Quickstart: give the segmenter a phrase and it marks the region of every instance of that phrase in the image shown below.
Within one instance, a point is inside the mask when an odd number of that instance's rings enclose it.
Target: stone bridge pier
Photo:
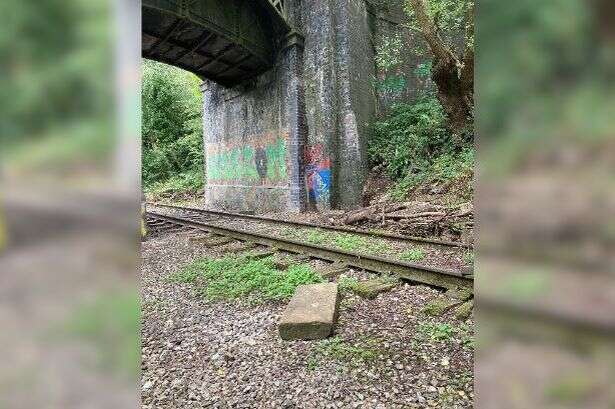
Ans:
[[[355,207],[361,204],[362,191],[367,171],[366,143],[369,124],[373,118],[376,103],[372,83],[375,73],[372,15],[365,0],[285,0],[285,13],[290,30],[275,40],[275,56],[271,69],[231,87],[214,80],[205,80],[202,86],[204,97],[203,116],[205,159],[205,201],[208,208],[253,212],[320,210]]]

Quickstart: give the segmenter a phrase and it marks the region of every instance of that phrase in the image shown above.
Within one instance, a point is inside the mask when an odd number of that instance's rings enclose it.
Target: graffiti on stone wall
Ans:
[[[220,183],[239,182],[251,184],[284,184],[288,183],[287,168],[287,144],[288,134],[280,136],[268,135],[251,138],[249,142],[238,144],[206,143],[206,167],[208,183]]]
[[[404,75],[383,75],[381,79],[380,79],[375,82],[375,86],[377,90],[383,93],[400,94],[406,89],[407,85],[407,81]]]
[[[313,204],[320,203],[328,204],[330,199],[331,181],[331,161],[325,154],[324,149],[322,144],[317,144],[306,148],[304,157],[306,166],[306,179],[308,191],[309,202]]]

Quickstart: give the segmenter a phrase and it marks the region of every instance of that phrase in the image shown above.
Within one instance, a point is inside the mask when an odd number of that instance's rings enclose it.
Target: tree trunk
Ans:
[[[473,23],[471,19],[466,36],[466,47],[462,62],[441,38],[433,20],[428,14],[425,0],[409,0],[422,33],[434,56],[432,64],[432,78],[437,88],[437,96],[446,113],[448,126],[453,134],[459,135],[471,124],[473,101],[474,53],[472,46],[468,40],[473,33]],[[473,19],[473,8],[469,13],[468,18]]]
[[[433,61],[432,68],[432,79],[437,87],[437,96],[446,114],[447,118],[448,126],[452,133],[458,135],[462,133],[470,123],[472,112],[472,89],[468,90],[459,76],[458,62],[452,58],[441,59],[436,56]]]

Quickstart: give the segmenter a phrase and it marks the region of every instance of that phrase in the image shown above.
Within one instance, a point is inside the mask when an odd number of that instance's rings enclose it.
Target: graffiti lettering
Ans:
[[[217,144],[206,144],[206,169],[208,182],[216,183],[233,181],[247,183],[274,183],[287,181],[287,159],[286,136],[276,138],[268,137],[256,138],[250,145],[232,146]]]

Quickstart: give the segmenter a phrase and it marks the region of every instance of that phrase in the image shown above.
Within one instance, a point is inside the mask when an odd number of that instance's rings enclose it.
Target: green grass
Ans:
[[[383,240],[375,239],[371,239],[349,233],[332,233],[317,229],[303,230],[289,229],[285,229],[280,233],[284,236],[293,238],[297,240],[304,241],[313,244],[332,246],[339,248],[346,251],[354,251],[380,254],[389,251],[389,246]]]
[[[145,193],[154,200],[160,197],[173,193],[189,193],[193,194],[204,187],[204,176],[201,170],[197,169],[198,170],[189,170],[172,176],[166,180],[153,183],[151,185],[145,186]]]
[[[220,259],[200,258],[168,277],[171,282],[188,283],[195,285],[198,293],[203,295],[208,300],[234,300],[250,296],[256,302],[287,300],[292,296],[298,285],[322,282],[322,278],[306,264],[291,265],[286,271],[279,271],[274,266],[273,257],[257,260],[244,257],[231,256]]]
[[[455,332],[454,328],[450,324],[446,323],[428,323],[420,323],[417,328],[417,333],[425,339],[433,341],[443,342],[452,339]]]
[[[305,240],[310,243],[315,244],[322,244],[330,240],[330,238],[328,234],[320,230],[310,230],[305,237]]]
[[[420,343],[432,341],[441,343],[454,342],[468,348],[474,348],[474,336],[471,328],[468,324],[464,323],[458,326],[454,326],[447,323],[442,323],[422,322],[417,325],[414,341]]]
[[[463,257],[464,262],[468,264],[474,264],[474,253],[470,251],[469,251],[465,253]]]
[[[362,237],[357,236],[350,234],[338,234],[333,241],[335,246],[347,251],[353,251],[369,247],[369,245],[366,239]]]
[[[316,344],[310,352],[307,362],[308,369],[313,370],[323,361],[327,359],[331,360],[335,360],[341,363],[353,365],[364,363],[373,362],[381,352],[377,346],[379,342],[375,339],[369,338],[364,339],[352,344],[338,336],[321,341]]]
[[[424,259],[425,258],[425,254],[423,250],[421,249],[410,249],[401,253],[400,258],[401,260],[410,261],[420,261]]]
[[[473,189],[471,176],[473,175],[473,169],[475,161],[475,151],[473,147],[465,147],[458,153],[444,153],[434,158],[431,163],[421,166],[414,172],[405,174],[402,178],[398,179],[389,192],[392,198],[399,201],[406,200],[409,190],[424,184],[437,183],[445,183],[451,181],[457,180],[461,181],[465,180],[462,191],[458,192],[463,200],[471,199],[473,194]]]
[[[356,289],[359,283],[357,279],[352,277],[341,276],[337,281],[338,287],[340,291],[340,292],[347,293]]]

